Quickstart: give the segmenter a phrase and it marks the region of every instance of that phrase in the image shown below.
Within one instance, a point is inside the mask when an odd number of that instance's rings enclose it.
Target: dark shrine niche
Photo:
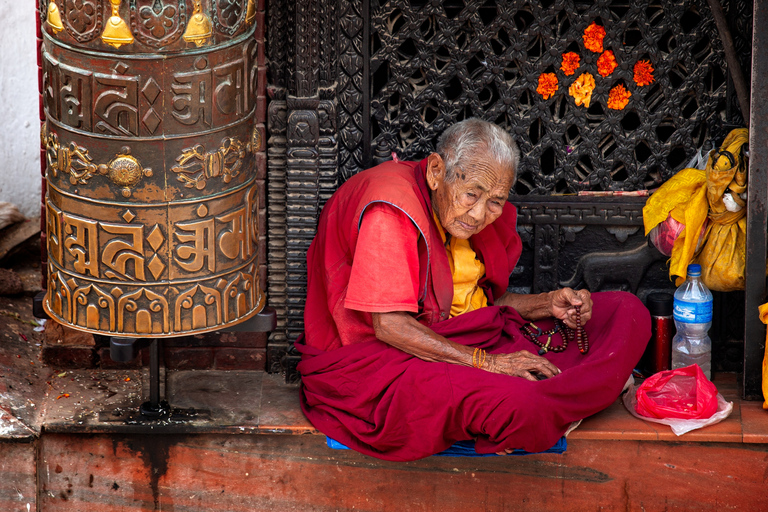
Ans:
[[[543,2],[464,0],[271,0],[268,4],[269,95],[268,229],[269,301],[278,311],[279,325],[269,340],[269,366],[272,371],[287,371],[291,380],[298,357],[291,344],[301,332],[306,276],[302,264],[322,205],[343,180],[396,154],[400,159],[417,160],[433,151],[439,133],[455,122],[475,115],[509,129],[521,147],[522,161],[510,200],[520,211],[519,230],[525,241],[523,255],[509,283],[512,289],[542,291],[571,282],[581,258],[591,253],[615,253],[615,268],[639,268],[644,279],[593,276],[579,284],[598,283],[600,289],[628,289],[643,298],[649,291],[674,288],[666,276],[666,259],[643,249],[642,198],[580,197],[578,192],[643,191],[655,189],[685,165],[703,145],[718,143],[731,128],[744,122],[730,80],[722,44],[706,0],[589,2],[561,0]],[[748,1],[723,2],[743,71],[748,75],[751,58],[752,4]],[[599,54],[585,48],[582,34],[592,21],[605,27],[604,50],[613,50],[618,66],[605,78],[597,72]],[[585,71],[594,75],[595,86],[589,108],[576,105],[568,87]],[[618,110],[607,107],[610,90],[620,84],[632,93],[626,106]],[[633,66],[640,60],[652,63],[654,82],[640,86],[634,80]],[[537,91],[540,74],[555,73],[559,88],[546,100]],[[581,58],[577,73],[567,77],[560,68],[564,52],[576,52]],[[308,137],[291,139],[291,130],[300,120],[318,128]]]

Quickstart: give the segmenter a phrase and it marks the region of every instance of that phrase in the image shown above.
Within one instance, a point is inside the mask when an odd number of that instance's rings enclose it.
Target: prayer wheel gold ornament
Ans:
[[[246,16],[245,21],[247,25],[253,22],[256,16],[256,0],[248,0],[246,12]]]
[[[134,37],[125,21],[120,16],[119,10],[121,4],[121,0],[110,0],[111,4],[111,15],[108,20],[105,28],[101,36],[102,41],[118,49],[120,46],[133,43]]]
[[[73,328],[111,336],[169,337],[216,330],[244,321],[261,311],[266,301],[259,284],[258,231],[259,192],[254,154],[262,149],[262,136],[255,124],[258,44],[253,37],[255,24],[246,22],[246,0],[212,1],[206,13],[198,0],[190,17],[190,0],[131,0],[128,17],[120,17],[120,0],[111,0],[111,17],[99,0],[68,3],[66,13],[50,8],[42,45],[43,98],[46,120],[40,134],[46,150],[48,281],[44,307],[53,320]],[[207,44],[204,48],[188,48],[187,33]]]
[[[64,28],[63,26],[60,12],[54,0],[51,0],[48,6],[47,15],[46,19],[48,24],[51,28],[54,33],[61,32]]]
[[[212,28],[210,19],[202,11],[200,0],[195,0],[194,11],[182,38],[186,41],[194,44],[199,47],[206,43],[212,34]]]

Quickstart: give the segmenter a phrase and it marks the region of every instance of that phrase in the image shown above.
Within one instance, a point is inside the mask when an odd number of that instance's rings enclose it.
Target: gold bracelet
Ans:
[[[475,348],[473,352],[472,359],[472,366],[473,368],[477,368],[478,367],[477,365],[476,358],[479,348]]]
[[[478,366],[479,368],[483,368],[486,358],[487,352],[483,349],[481,349],[482,356],[482,360],[479,364]]]

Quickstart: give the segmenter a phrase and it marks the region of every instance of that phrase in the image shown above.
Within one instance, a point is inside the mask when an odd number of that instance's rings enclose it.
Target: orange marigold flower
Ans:
[[[612,73],[618,65],[613,52],[611,50],[607,50],[598,58],[597,65],[598,72],[602,77],[606,77]]]
[[[629,101],[631,94],[622,84],[618,84],[610,90],[608,99],[607,104],[608,108],[616,110],[621,110],[625,108]]]
[[[588,108],[590,104],[592,93],[595,86],[595,81],[593,76],[589,73],[584,73],[575,80],[569,89],[569,93],[575,100],[577,106],[583,105]]]
[[[556,75],[553,73],[542,73],[539,78],[537,92],[542,95],[545,100],[548,99],[554,95],[558,88],[558,83]]]
[[[596,53],[603,53],[603,40],[606,34],[604,27],[597,25],[594,21],[584,30],[583,40],[586,48]]]
[[[567,77],[573,75],[580,65],[580,56],[574,52],[568,52],[563,54],[562,55],[562,64],[560,69],[561,69]]]
[[[634,72],[634,79],[635,83],[639,86],[643,86],[651,84],[654,80],[653,73],[654,69],[649,61],[645,60],[641,60],[635,63],[633,70]]]

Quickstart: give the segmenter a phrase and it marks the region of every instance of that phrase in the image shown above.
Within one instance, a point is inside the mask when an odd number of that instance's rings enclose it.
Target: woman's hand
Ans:
[[[535,374],[548,378],[559,374],[560,370],[554,365],[546,359],[525,350],[522,350],[517,352],[504,354],[488,354],[490,361],[481,368],[493,373],[522,377],[533,382],[539,380]]]
[[[441,362],[471,366],[478,364],[476,348],[458,344],[436,333],[426,326],[416,321],[408,312],[392,312],[390,313],[372,313],[374,330],[378,339],[400,350],[426,361]],[[520,377],[533,381],[554,376],[560,373],[559,369],[546,359],[525,350],[503,354],[486,354],[482,361],[481,369],[489,372]]]
[[[563,288],[550,292],[550,315],[561,320],[571,328],[575,328],[577,324],[577,319],[575,306],[581,306],[580,313],[582,327],[591,318],[593,305],[589,290],[574,290],[570,288]]]

